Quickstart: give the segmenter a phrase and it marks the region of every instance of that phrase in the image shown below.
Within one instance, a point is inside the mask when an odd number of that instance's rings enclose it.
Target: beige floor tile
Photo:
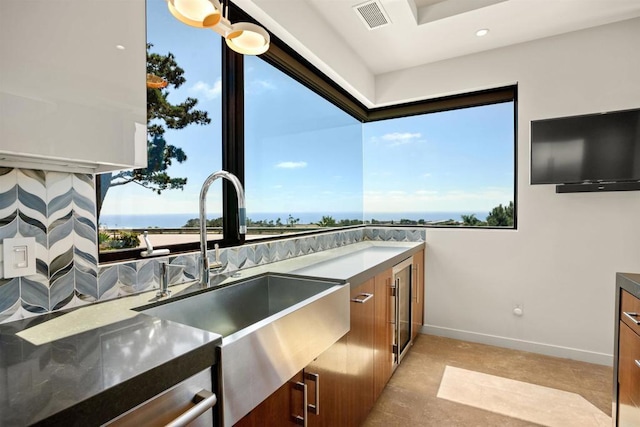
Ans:
[[[587,426],[602,427],[609,427],[612,419],[578,394],[565,391],[469,370],[447,366],[441,382],[437,397],[492,412],[552,427],[583,427]]]
[[[437,394],[446,366],[450,366],[579,394],[610,417],[611,411],[612,369],[608,367],[502,348],[427,335],[420,335],[403,361],[395,372],[365,423],[364,427],[383,426],[436,426],[441,427],[472,426],[483,427],[488,426],[521,427],[542,425],[490,411],[438,398]]]

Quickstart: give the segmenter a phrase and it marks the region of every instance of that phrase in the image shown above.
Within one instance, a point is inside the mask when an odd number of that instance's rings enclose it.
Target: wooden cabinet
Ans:
[[[305,415],[304,404],[304,378],[303,371],[298,373],[239,421],[234,425],[237,427],[290,426],[295,426],[299,425],[298,419],[302,419]]]
[[[617,423],[618,427],[636,426],[640,425],[640,299],[620,288],[619,298],[620,304],[617,336],[618,340],[617,353]]]
[[[309,427],[326,427],[347,425],[345,420],[349,411],[349,394],[351,389],[345,385],[348,381],[347,370],[347,334],[302,370],[243,418],[234,425],[238,427],[294,426],[303,424],[305,416]],[[307,407],[304,411],[304,402],[305,387],[306,387]]]
[[[0,86],[0,165],[48,170],[68,170],[88,173],[120,169],[133,166],[146,167],[146,61],[145,0],[112,1],[108,0],[76,0],[60,1],[38,0],[1,0],[0,5]]]
[[[358,426],[363,423],[374,404],[374,325],[375,297],[374,293],[375,287],[375,279],[370,279],[351,291],[351,328],[347,336],[347,374],[348,404],[345,425]]]
[[[350,290],[350,331],[287,383],[235,425],[243,427],[298,425],[303,414],[303,388],[300,384],[306,384],[307,402],[306,416],[309,427],[358,427],[365,421],[375,402],[385,387],[393,372],[393,329],[391,303],[392,299],[393,269],[388,269]],[[414,255],[412,316],[411,322],[416,335],[423,324],[422,315],[424,304],[424,250]]]
[[[309,404],[316,406],[316,410],[310,409],[308,417],[308,426],[313,427],[319,426],[328,427],[345,425],[344,417],[348,410],[348,400],[347,395],[348,391],[344,386],[347,379],[347,349],[348,333],[304,369],[305,380],[308,385],[308,394]],[[316,393],[316,385],[318,385],[319,396]]]
[[[351,324],[350,331],[298,374],[259,405],[235,425],[239,427],[277,426],[298,425],[302,422],[300,417],[306,416],[308,425],[313,427],[358,426],[364,422],[374,403],[374,324],[375,287],[374,278],[351,290],[350,316]],[[304,392],[302,384],[306,385],[307,403],[307,410],[302,413]]]
[[[391,304],[391,293],[392,271],[393,270],[389,269],[377,275],[374,279],[375,286],[374,299],[375,300],[374,327],[374,400],[379,397],[391,376],[393,363],[392,335]]]
[[[413,256],[413,273],[412,278],[413,282],[412,297],[412,340],[419,334],[423,324],[424,316],[424,284],[425,272],[424,268],[425,262],[425,251],[420,251]]]
[[[636,426],[640,425],[640,364],[640,338],[628,325],[621,321],[619,337],[620,341],[619,345],[618,380],[619,387],[618,402],[619,406],[618,413],[618,426]]]

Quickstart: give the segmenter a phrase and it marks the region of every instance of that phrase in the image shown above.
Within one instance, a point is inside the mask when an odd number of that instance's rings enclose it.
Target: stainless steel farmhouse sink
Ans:
[[[220,349],[221,387],[224,426],[231,426],[349,331],[349,286],[342,281],[283,274],[267,273],[236,282],[230,285],[174,300],[167,300],[157,305],[140,307],[142,313],[217,333],[223,336]]]

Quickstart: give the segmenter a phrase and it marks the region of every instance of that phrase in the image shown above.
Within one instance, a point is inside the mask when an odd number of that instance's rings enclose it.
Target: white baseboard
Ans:
[[[423,325],[421,329],[421,333],[439,336],[501,347],[547,355],[609,366],[613,366],[613,355],[566,347],[521,340],[468,331],[454,329],[430,325]]]

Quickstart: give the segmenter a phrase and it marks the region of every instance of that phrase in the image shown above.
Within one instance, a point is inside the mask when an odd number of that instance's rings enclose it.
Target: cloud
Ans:
[[[249,81],[245,88],[245,92],[252,94],[260,94],[268,91],[272,91],[277,89],[276,85],[272,81],[268,80],[258,79],[254,79]]]
[[[208,83],[201,81],[196,82],[191,88],[191,91],[196,93],[201,94],[208,100],[212,100],[220,96],[222,87],[221,78],[218,78],[212,86]]]
[[[430,173],[425,173],[421,176],[424,178],[428,178],[432,176],[432,174]]]
[[[421,133],[412,133],[406,132],[402,133],[398,132],[389,133],[382,136],[381,139],[385,141],[391,142],[390,146],[395,146],[407,144],[415,142],[422,136]]]
[[[285,161],[287,162],[281,162],[276,165],[277,168],[290,169],[294,169],[305,168],[307,165],[307,163],[303,161],[294,162],[290,161]]]

